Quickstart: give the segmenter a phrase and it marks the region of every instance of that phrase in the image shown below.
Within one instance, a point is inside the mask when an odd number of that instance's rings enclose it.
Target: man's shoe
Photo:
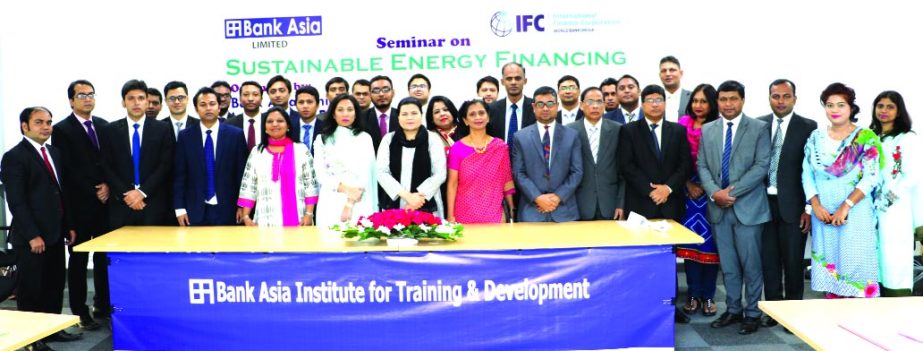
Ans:
[[[67,342],[74,341],[82,339],[82,334],[76,333],[69,333],[63,330],[44,338],[44,341],[61,342]]]
[[[709,325],[713,328],[722,328],[727,326],[733,324],[741,322],[743,318],[742,314],[732,314],[728,312],[724,312],[721,316]]]
[[[741,335],[746,335],[751,334],[755,332],[759,329],[760,323],[760,319],[755,317],[747,317],[743,319],[741,328],[737,333]]]
[[[778,323],[778,322],[771,317],[767,315],[762,317],[761,325],[765,327],[773,327],[779,324]]]
[[[101,325],[97,322],[88,314],[80,316],[80,322],[79,324],[82,329],[87,331],[91,331],[100,329]]]
[[[38,341],[36,342],[31,344],[25,348],[25,350],[30,351],[54,351],[54,350],[42,341]]]
[[[675,313],[675,323],[684,324],[686,324],[690,322],[690,318],[677,307]]]

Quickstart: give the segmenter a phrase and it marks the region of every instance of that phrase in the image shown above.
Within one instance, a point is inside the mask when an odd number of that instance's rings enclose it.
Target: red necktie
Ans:
[[[55,173],[47,155],[45,146],[40,148],[41,151],[45,166],[54,182],[58,185],[58,181],[55,175]]]

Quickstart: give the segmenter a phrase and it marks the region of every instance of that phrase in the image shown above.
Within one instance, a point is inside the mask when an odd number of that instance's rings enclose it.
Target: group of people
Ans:
[[[802,261],[807,233],[812,233],[812,287],[833,298],[910,294],[914,229],[921,224],[921,205],[915,201],[916,162],[904,160],[915,152],[916,137],[901,94],[888,90],[875,98],[873,124],[867,129],[856,125],[855,91],[840,83],[831,84],[820,96],[830,127],[818,129],[816,121],[794,114],[796,84],[782,78],[769,84],[770,114],[755,119],[744,115],[745,87],[734,80],[682,89],[680,61],[670,55],[659,61],[661,84],[642,86],[632,75],[604,79],[599,86],[581,88],[578,78],[565,74],[554,87],[543,86],[526,96],[526,68],[513,61],[502,66],[500,80],[489,76],[477,81],[478,98],[457,106],[445,96],[430,96],[431,83],[425,75],[415,73],[407,83],[408,96],[391,105],[396,91],[390,78],[381,75],[352,84],[338,77],[326,82],[328,109],[319,116],[320,92],[310,84],[293,91],[291,80],[276,75],[265,84],[244,81],[237,90],[243,114],[230,113],[231,86],[222,80],[191,93],[183,82],[169,82],[161,92],[136,79],[124,83],[121,94],[127,117],[111,122],[93,115],[96,88],[87,80],[73,81],[67,91],[73,113],[52,126],[52,113],[44,107],[27,107],[19,117],[24,140],[4,155],[0,171],[13,217],[12,244],[17,251],[22,278],[17,303],[21,310],[61,313],[65,248],[124,226],[163,225],[328,226],[393,208],[427,211],[459,223],[546,222],[624,219],[630,213],[678,221],[705,239],[704,244],[677,246],[677,256],[684,258],[689,293],[682,312],[716,315],[714,298],[719,264],[727,291],[727,310],[710,325],[718,328],[741,322],[741,335],[776,322],[760,316],[757,300],[802,299],[804,286]],[[86,329],[99,328],[86,305],[86,253],[70,252],[70,306]],[[96,317],[109,314],[105,255],[95,254]],[[164,100],[171,116],[156,120]],[[261,112],[264,93],[272,106]],[[199,118],[186,112],[189,99]],[[498,99],[500,85],[507,95]]]

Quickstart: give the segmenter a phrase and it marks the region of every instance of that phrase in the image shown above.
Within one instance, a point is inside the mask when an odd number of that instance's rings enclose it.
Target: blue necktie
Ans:
[[[134,122],[133,126],[134,130],[132,137],[132,156],[133,162],[134,180],[134,184],[136,187],[140,186],[140,168],[141,148],[141,144],[140,135],[138,131],[140,124]]]
[[[310,152],[311,149],[311,132],[312,126],[309,124],[302,126],[303,130],[303,142],[308,148]]]
[[[512,111],[510,116],[509,123],[506,141],[508,144],[512,143],[513,138],[514,134],[518,131],[518,120],[517,111],[518,107],[516,104],[512,104],[510,107]]]
[[[544,128],[545,129],[542,138],[543,151],[543,155],[545,163],[545,177],[548,178],[550,177],[550,154],[551,146],[550,142],[549,125],[545,125]]]
[[[728,188],[730,180],[729,171],[729,166],[732,146],[733,136],[732,130],[733,122],[727,122],[727,128],[726,135],[723,152],[722,161],[721,171],[722,181],[722,188]]]
[[[214,144],[212,136],[212,130],[206,130],[206,137],[204,145],[205,160],[207,183],[207,187],[206,200],[213,198],[216,194],[215,187],[214,173],[215,169],[215,161]]]
[[[651,127],[651,136],[653,140],[654,147],[658,158],[658,160],[662,161],[663,159],[662,151],[661,150],[657,136],[655,131],[658,126],[657,124],[652,124]]]

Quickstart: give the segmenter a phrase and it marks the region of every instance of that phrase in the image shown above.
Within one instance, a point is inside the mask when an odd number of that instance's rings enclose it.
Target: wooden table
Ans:
[[[0,350],[13,350],[24,347],[47,336],[76,324],[79,322],[79,317],[72,315],[68,315],[26,312],[6,310],[0,310]]]
[[[781,301],[759,301],[759,308],[772,317],[816,350],[848,350],[852,351],[869,350],[884,350],[881,348],[840,326],[857,327],[870,333],[897,333],[896,328],[908,327],[920,330],[923,326],[923,297],[902,297],[900,298],[884,298],[864,299],[860,298],[828,300],[824,299]],[[912,349],[923,350],[923,346]]]

